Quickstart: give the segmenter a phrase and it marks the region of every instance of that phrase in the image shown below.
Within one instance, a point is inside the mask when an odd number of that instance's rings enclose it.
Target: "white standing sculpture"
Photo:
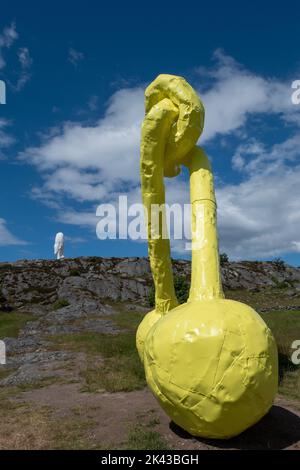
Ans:
[[[64,235],[62,232],[58,232],[55,237],[54,250],[54,254],[56,255],[57,259],[63,259],[64,257]]]

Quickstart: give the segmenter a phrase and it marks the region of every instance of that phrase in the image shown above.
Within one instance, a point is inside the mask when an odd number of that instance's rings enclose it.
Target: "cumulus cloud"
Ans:
[[[85,126],[75,123],[65,123],[60,131],[56,129],[56,133],[45,137],[41,146],[26,149],[19,157],[36,165],[42,173],[46,181],[42,190],[50,194],[59,193],[71,197],[79,201],[99,201],[109,199],[116,189],[131,188],[139,183],[139,147],[140,125],[143,115],[143,88],[121,90],[114,94],[110,101],[104,118],[99,121],[93,126]]]
[[[233,257],[240,259],[244,257],[251,258],[276,256],[284,253],[293,252],[300,253],[300,208],[299,204],[300,198],[300,165],[289,167],[282,164],[276,171],[252,174],[248,180],[237,185],[229,185],[219,189],[217,195],[219,209],[218,213],[221,247]]]
[[[273,173],[277,170],[279,172],[283,163],[290,162],[296,162],[300,160],[300,136],[296,134],[281,142],[268,147],[255,139],[249,139],[249,141],[238,146],[232,158],[233,167],[238,170],[249,173],[254,173],[263,172],[264,174]]]
[[[247,119],[250,115],[266,113],[271,114],[277,114],[286,120],[291,120],[297,116],[297,108],[291,104],[291,94],[290,83],[277,80],[273,78],[266,78],[259,76],[244,68],[232,58],[227,55],[223,51],[219,50],[214,53],[215,66],[211,69],[200,68],[199,73],[200,78],[209,77],[211,85],[209,89],[203,93],[199,92],[204,102],[206,111],[204,132],[201,138],[201,144],[212,139],[218,135],[227,135],[239,129],[246,124]]]
[[[28,243],[24,241],[19,239],[12,234],[7,227],[5,219],[1,218],[0,219],[0,246],[15,245],[25,245]]]
[[[44,179],[44,186],[34,189],[34,195],[56,205],[58,197],[64,198],[64,204],[57,207],[59,219],[67,223],[83,226],[96,226],[94,207],[101,202],[116,202],[119,193],[128,194],[131,202],[139,202],[139,147],[140,127],[144,112],[144,87],[120,89],[110,99],[104,117],[91,126],[78,123],[63,123],[61,127],[43,137],[40,146],[25,149],[20,158],[36,166]],[[298,135],[290,133],[286,140],[268,145],[260,139],[250,137],[241,141],[232,157],[233,169],[243,173],[243,182],[232,185],[221,186],[217,189],[221,248],[235,258],[279,255],[284,252],[299,251],[300,241],[299,211],[295,202],[300,195],[297,185],[300,175],[298,150],[300,142]],[[199,143],[211,141],[218,136],[224,136],[247,130],[248,117],[252,116],[271,115],[284,122],[297,125],[297,109],[290,102],[290,84],[274,78],[261,77],[249,71],[221,51],[216,51],[214,58],[215,63],[212,68],[199,71],[199,84],[195,86],[200,89],[201,76],[205,75],[210,81],[201,95],[206,108],[206,126]],[[168,181],[168,198],[170,202],[188,203],[188,186],[185,180]],[[91,210],[76,211],[70,207],[72,201],[91,204]],[[182,245],[175,243],[176,251],[182,251]]]

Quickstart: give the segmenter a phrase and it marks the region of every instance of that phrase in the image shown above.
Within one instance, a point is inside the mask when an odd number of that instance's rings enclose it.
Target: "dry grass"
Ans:
[[[138,424],[130,429],[128,435],[127,441],[123,445],[120,449],[133,450],[166,450],[170,449],[170,447],[166,440],[158,431],[152,430],[147,426]]]
[[[94,333],[81,333],[70,335],[63,335],[53,336],[50,338],[57,348],[86,353],[88,356],[87,364],[91,364],[81,370],[81,375],[85,381],[82,391],[95,392],[105,390],[109,392],[130,391],[144,388],[146,384],[145,380],[144,371],[139,359],[136,349],[135,342],[135,332],[127,331],[117,335]],[[99,361],[99,356],[103,359]]]
[[[0,429],[0,450],[28,450],[33,449],[37,450],[56,449],[91,449],[95,448],[94,437],[92,431],[95,422],[85,414],[74,410],[70,416],[62,417],[57,417],[50,407],[42,406],[37,407],[23,402],[19,399],[22,397],[14,387],[6,390],[1,390],[0,395],[1,404],[0,413],[1,428]]]

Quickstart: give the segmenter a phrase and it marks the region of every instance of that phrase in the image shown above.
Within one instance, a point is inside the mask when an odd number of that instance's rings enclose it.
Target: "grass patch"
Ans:
[[[25,392],[33,390],[36,390],[47,387],[53,384],[58,383],[64,383],[63,379],[62,378],[54,377],[46,377],[29,383],[23,383],[19,384],[16,386],[17,390],[22,391],[20,392]]]
[[[128,392],[144,388],[146,384],[143,370],[139,362],[127,357],[120,357],[116,358],[107,358],[101,368],[92,367],[87,369],[81,373],[85,380],[85,385],[82,389],[82,391],[93,392],[105,391],[112,392],[121,392],[119,391]]]
[[[70,305],[70,302],[68,300],[61,298],[62,299],[58,299],[53,305],[53,310],[58,310],[64,307],[66,307]]]
[[[284,373],[280,382],[279,389],[279,393],[287,397],[292,399],[299,400],[300,398],[300,373],[299,366],[298,368],[294,368],[294,370],[290,370],[286,369]]]
[[[17,337],[20,330],[24,327],[27,322],[35,319],[35,317],[31,315],[23,313],[13,312],[8,313],[0,313],[0,338],[11,337]]]
[[[10,375],[13,371],[10,369],[6,368],[2,365],[1,367],[0,365],[0,382],[3,378],[4,379]]]
[[[118,335],[113,335],[89,332],[71,335],[61,335],[50,338],[61,348],[83,352],[91,356],[88,362],[92,364],[95,362],[92,356],[99,355],[103,358],[103,362],[99,365],[91,365],[81,372],[85,380],[85,385],[82,390],[92,392],[105,390],[110,392],[129,391],[141,389],[146,385],[143,368],[138,357],[135,344],[135,334],[131,332],[123,332]]]
[[[226,298],[242,302],[246,304],[259,311],[263,309],[267,311],[274,311],[278,310],[278,307],[296,306],[297,308],[300,304],[300,296],[298,295],[291,297],[287,295],[287,289],[283,288],[271,287],[273,288],[266,288],[260,291],[250,291],[245,289],[229,290],[225,290],[225,296]]]
[[[58,421],[57,425],[52,421],[52,435],[53,433],[51,449],[58,450],[84,450],[97,448],[98,446],[89,439],[90,431],[92,427],[97,423],[93,420],[82,416],[77,413],[71,417]]]
[[[264,320],[272,331],[279,347],[282,346],[283,348],[283,352],[287,352],[285,348],[287,347],[290,348],[292,342],[296,339],[300,339],[300,310],[292,310],[288,311],[282,310],[284,311],[272,311],[265,313],[260,314]]]
[[[146,427],[142,425],[137,425],[129,431],[128,438],[122,447],[122,449],[131,450],[169,450],[170,448],[166,440],[156,431],[150,430]]]
[[[287,397],[295,399],[300,399],[300,365],[292,364],[291,357],[293,350],[291,346],[294,340],[299,339],[300,341],[300,311],[293,310],[291,311],[269,311],[271,312],[261,314],[262,317],[272,331],[277,343],[279,360],[279,392]]]
[[[143,319],[145,315],[145,312],[141,312],[131,311],[126,310],[126,307],[120,308],[118,307],[119,311],[118,313],[111,316],[111,320],[120,328],[129,330],[133,333],[134,332],[135,333],[140,323]]]

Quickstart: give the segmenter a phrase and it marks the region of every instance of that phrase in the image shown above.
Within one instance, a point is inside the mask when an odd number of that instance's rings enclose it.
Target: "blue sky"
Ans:
[[[139,131],[143,113],[143,90],[160,72],[184,76],[200,93],[206,108],[205,131],[199,142],[205,148],[213,163],[218,201],[220,246],[233,259],[269,259],[279,256],[291,264],[300,265],[300,135],[300,107],[291,103],[291,83],[300,78],[299,41],[300,6],[296,2],[274,3],[253,1],[247,5],[241,2],[148,2],[81,2],[57,1],[45,2],[2,0],[0,15],[0,79],[6,81],[7,103],[0,106],[0,171],[1,185],[0,218],[0,260],[13,260],[21,258],[52,258],[54,233],[62,230],[67,238],[66,255],[143,256],[147,253],[146,244],[123,240],[99,241],[95,233],[97,204],[116,201],[119,194],[127,194],[131,202],[139,201]],[[184,171],[181,177],[167,182],[169,199],[173,202],[188,202],[188,181]],[[174,244],[173,256],[188,257],[178,244]]]

